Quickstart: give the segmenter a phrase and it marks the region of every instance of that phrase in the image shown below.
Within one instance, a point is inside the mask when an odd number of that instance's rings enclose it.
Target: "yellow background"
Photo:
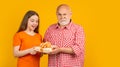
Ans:
[[[50,25],[56,22],[57,21],[55,12],[58,5],[64,3],[70,5],[71,9],[72,7],[73,14],[72,18],[74,22],[83,26],[86,34],[85,54],[85,67],[120,67],[120,6],[120,2],[116,0],[73,0],[1,0],[0,5],[0,67],[16,67],[16,60],[13,55],[13,51],[12,40],[13,36],[18,29],[18,28],[23,17],[27,10],[34,10],[39,13],[40,17],[40,32],[42,35],[43,36],[45,32],[45,31],[48,27]],[[47,55],[46,55],[41,58],[41,67],[47,67]]]

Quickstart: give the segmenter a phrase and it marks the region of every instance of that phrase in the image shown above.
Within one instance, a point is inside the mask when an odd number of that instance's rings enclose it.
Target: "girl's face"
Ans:
[[[39,19],[37,15],[35,15],[31,16],[28,20],[27,29],[31,31],[33,31],[37,28],[38,24],[38,21]]]

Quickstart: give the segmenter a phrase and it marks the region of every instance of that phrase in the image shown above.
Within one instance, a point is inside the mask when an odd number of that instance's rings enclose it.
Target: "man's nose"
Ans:
[[[63,15],[61,15],[61,18],[64,19],[66,17]]]

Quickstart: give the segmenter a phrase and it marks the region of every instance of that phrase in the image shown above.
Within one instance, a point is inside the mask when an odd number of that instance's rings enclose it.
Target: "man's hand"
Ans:
[[[50,46],[52,47],[52,52],[48,53],[51,54],[56,54],[61,52],[60,48],[58,46],[54,45]]]

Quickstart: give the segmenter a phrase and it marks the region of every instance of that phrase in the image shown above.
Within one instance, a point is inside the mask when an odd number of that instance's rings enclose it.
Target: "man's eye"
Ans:
[[[60,15],[62,14],[57,14]]]
[[[65,15],[67,14],[62,14]]]

